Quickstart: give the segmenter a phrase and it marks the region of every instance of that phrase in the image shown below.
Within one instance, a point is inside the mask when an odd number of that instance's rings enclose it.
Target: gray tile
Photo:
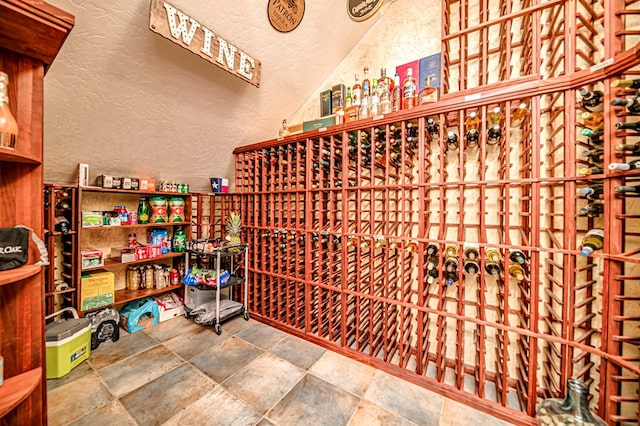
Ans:
[[[92,351],[89,361],[94,368],[98,370],[130,356],[146,350],[158,344],[153,338],[141,331],[133,334],[129,334],[121,329],[119,340],[116,342],[108,341],[101,344],[95,351]]]
[[[440,421],[440,426],[507,426],[511,424],[502,420],[447,398],[444,398]]]
[[[395,414],[385,410],[367,401],[362,400],[359,405],[355,413],[349,422],[349,426],[372,426],[376,425],[385,426],[415,426],[416,424],[405,419]]]
[[[91,373],[95,371],[89,362],[83,362],[77,366],[73,369],[66,375],[60,378],[56,379],[47,379],[47,391],[49,392],[65,384]]]
[[[331,351],[327,351],[309,370],[309,372],[326,381],[336,386],[338,386],[356,395],[361,397],[371,382],[374,374],[376,370],[373,368]]]
[[[119,397],[140,387],[185,362],[181,358],[177,357],[174,353],[162,346],[156,346],[144,352],[135,355],[104,368],[99,371],[99,374],[111,392],[117,397]]]
[[[364,395],[364,399],[373,403],[381,407],[386,410],[396,414],[418,424],[435,425],[438,421],[442,408],[442,403],[443,399],[440,395],[379,370],[376,370],[372,381]]]
[[[189,364],[184,364],[119,399],[121,403],[138,424],[144,425],[161,424],[210,391],[217,385]]]
[[[163,342],[180,335],[184,333],[187,333],[191,330],[202,326],[196,324],[191,320],[187,319],[183,316],[179,316],[160,323],[142,331],[151,336],[159,342]]]
[[[164,424],[164,426],[178,426],[187,425],[210,426],[224,425],[227,426],[253,426],[263,417],[237,398],[233,396],[220,386],[218,386],[213,390],[177,414]]]
[[[299,425],[330,426],[347,424],[358,406],[359,398],[312,375],[306,374],[296,385],[272,410],[268,412],[266,417],[278,425]]]
[[[190,329],[186,332],[163,343],[164,346],[173,351],[185,359],[188,360],[230,337],[230,334],[223,331],[221,335],[216,334],[213,327],[209,326],[199,326],[196,328]]]
[[[223,383],[225,388],[248,404],[261,414],[263,414],[272,407],[303,377],[305,371],[269,353],[265,353],[253,361],[240,371]]]
[[[57,388],[47,394],[48,416],[49,426],[66,425],[71,422],[79,419],[114,400],[114,398],[104,386],[96,373],[91,373]]]
[[[222,326],[224,330],[232,334],[236,334],[240,332],[257,324],[257,321],[251,319],[245,321],[242,316],[238,316],[223,323]]]
[[[265,350],[267,350],[279,342],[286,337],[286,334],[272,327],[270,327],[260,323],[256,323],[255,325],[240,332],[237,336]]]
[[[289,335],[270,349],[270,352],[282,358],[303,369],[308,370],[326,351],[326,349],[297,337],[295,336]]]
[[[137,426],[136,422],[131,418],[122,406],[117,400],[114,400],[102,407],[95,410],[86,416],[70,424],[73,426],[92,426],[104,424],[123,426]]]
[[[241,339],[232,336],[221,343],[203,352],[191,360],[192,364],[219,383],[227,379],[260,355],[264,352],[255,346],[248,343]]]

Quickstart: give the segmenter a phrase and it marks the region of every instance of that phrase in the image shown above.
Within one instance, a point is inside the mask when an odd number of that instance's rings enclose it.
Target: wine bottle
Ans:
[[[464,251],[464,257],[469,260],[477,260],[479,257],[479,252],[477,248],[475,247],[466,247]]]
[[[585,150],[582,152],[582,156],[586,158],[586,159],[594,165],[602,165],[604,160],[603,158],[602,158],[604,154],[604,150],[602,149],[595,149],[591,150]]]
[[[620,122],[615,124],[615,128],[619,130],[629,130],[640,131],[640,121],[636,121],[638,122]]]
[[[526,103],[521,103],[518,107],[511,112],[511,119],[510,128],[517,128],[521,126],[524,120],[528,115],[529,111]]]
[[[502,137],[502,128],[499,124],[495,124],[489,128],[487,132],[487,144],[490,145],[495,145],[499,143]]]
[[[444,269],[444,277],[446,285],[449,286],[458,281],[458,257],[449,257],[445,260]]]
[[[589,139],[587,142],[594,146],[601,146],[604,142],[604,129],[599,129],[595,130],[588,128],[584,128],[581,132],[581,136],[585,136]]]
[[[434,244],[429,244],[426,249],[427,257],[427,270],[430,271],[437,268],[439,262],[438,253],[438,246]]]
[[[450,150],[457,150],[459,146],[458,137],[458,135],[454,132],[453,131],[449,131],[447,135],[446,141],[447,149]]]
[[[480,118],[478,117],[476,112],[471,112],[467,118],[465,122],[465,128],[466,132],[465,135],[466,147],[474,147],[478,145],[479,135],[478,129],[480,124]]]
[[[516,263],[521,264],[521,265],[526,263],[526,257],[525,253],[521,250],[517,249],[510,249],[509,253],[509,257],[510,261]]]
[[[497,125],[501,126],[503,118],[503,115],[500,107],[495,107],[490,113],[489,111],[487,118],[488,122],[488,126],[491,127]]]
[[[581,246],[580,256],[587,257],[595,251],[602,249],[604,244],[604,229],[600,228],[595,228],[588,231],[585,235],[582,241]]]
[[[439,135],[439,126],[437,122],[432,118],[428,118],[427,120],[426,127],[427,133],[433,138],[437,138]]]
[[[635,160],[628,163],[611,163],[608,165],[608,169],[614,171],[626,171],[631,170],[640,169],[640,160]]]
[[[637,115],[635,114],[640,114],[640,98],[636,96],[637,97],[622,99],[624,98],[615,98],[610,102],[614,106],[621,106],[626,107],[627,111],[632,114]]]
[[[632,155],[637,155],[634,153],[640,153],[640,142],[638,142],[634,144],[618,144],[614,146],[614,151],[619,152],[621,152],[628,151],[632,153]]]
[[[618,80],[613,80],[610,85],[610,86],[614,88],[621,87],[626,87],[634,89],[639,89],[640,87],[640,79],[631,80],[625,79],[616,79]]]
[[[418,247],[418,243],[415,241],[411,241],[407,243],[405,247],[405,250],[410,253],[414,253],[417,252]]]
[[[584,207],[579,210],[579,216],[594,217],[600,216],[604,211],[604,202],[593,202],[588,204]]]
[[[439,272],[437,268],[431,268],[433,269],[429,269],[427,273],[427,280],[426,278],[427,284],[431,284],[435,282],[435,279],[437,279],[439,275]]]
[[[525,277],[525,272],[521,264],[517,263],[511,263],[509,267],[509,275],[519,281],[522,281]]]
[[[480,267],[478,261],[474,260],[466,259],[465,261],[464,259],[463,267],[466,273],[470,275],[476,275],[479,271]]]
[[[579,197],[583,197],[592,200],[598,200],[603,193],[603,185],[594,185],[594,186],[582,188],[578,189],[577,194]]]
[[[603,169],[600,167],[595,166],[591,167],[586,167],[580,168],[577,173],[581,176],[586,176],[590,175],[601,174],[603,173]]]
[[[447,244],[445,248],[444,255],[445,258],[454,257],[458,258],[458,246],[450,244]]]
[[[587,111],[596,111],[598,112],[603,111],[603,104],[602,100],[604,95],[602,91],[596,90],[591,91],[586,89],[580,91],[581,98],[580,103]]]
[[[584,127],[588,128],[594,131],[603,129],[604,123],[604,116],[602,112],[584,112],[581,116],[583,123]]]
[[[617,186],[614,188],[614,192],[619,193],[640,193],[640,185],[635,185],[637,186]]]
[[[496,276],[500,275],[501,267],[500,263],[502,258],[500,253],[498,249],[492,248],[488,248],[485,252],[486,261],[485,264],[485,270],[490,274]]]

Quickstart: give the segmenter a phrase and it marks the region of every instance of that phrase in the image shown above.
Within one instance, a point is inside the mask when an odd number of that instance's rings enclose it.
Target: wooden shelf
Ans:
[[[167,222],[163,223],[159,223],[139,224],[128,225],[110,226],[84,227],[82,229],[83,231],[104,230],[120,229],[135,228],[158,227],[167,226],[186,226],[191,224],[188,222]]]
[[[131,265],[147,263],[157,261],[179,257],[184,256],[184,253],[172,252],[167,253],[167,254],[157,257],[149,259],[140,260],[132,262],[119,262],[115,260],[109,258],[104,260],[104,265],[102,266],[82,269],[81,273],[97,270],[105,269],[114,268]]]
[[[11,270],[5,271],[0,272],[0,286],[20,281],[29,278],[38,274],[41,270],[41,266],[30,265],[26,265],[19,268]]]
[[[114,305],[126,303],[131,301],[140,299],[145,297],[158,295],[182,288],[183,286],[182,284],[178,284],[161,289],[137,290],[133,291],[124,289],[125,290],[116,290],[115,295],[115,300]]]
[[[6,148],[0,148],[0,161],[19,163],[23,163],[36,165],[40,165],[42,163],[38,157],[28,154],[22,153],[20,151],[10,150]]]
[[[4,383],[0,388],[0,418],[4,417],[4,416],[16,407],[30,395],[41,381],[43,372],[41,366],[34,369],[8,379],[4,381]]]
[[[186,197],[190,195],[190,193],[171,192],[149,191],[130,190],[122,189],[117,189],[94,187],[81,187],[82,192],[94,192],[111,193],[115,193],[137,195],[165,196]]]

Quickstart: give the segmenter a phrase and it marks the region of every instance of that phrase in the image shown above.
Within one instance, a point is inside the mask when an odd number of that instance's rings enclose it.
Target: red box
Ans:
[[[399,74],[401,87],[402,87],[406,78],[408,68],[412,68],[413,77],[416,83],[416,91],[419,91],[418,86],[419,88],[420,76],[420,60],[417,60],[410,62],[396,67],[396,72]]]

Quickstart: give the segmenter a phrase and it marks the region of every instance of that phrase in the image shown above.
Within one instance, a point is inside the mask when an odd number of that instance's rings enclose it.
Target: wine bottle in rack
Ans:
[[[590,167],[584,167],[579,169],[578,171],[578,175],[583,176],[602,174],[604,171],[602,167],[592,166]]]
[[[604,200],[598,200],[590,203],[583,207],[579,211],[579,216],[588,217],[596,217],[602,215],[604,211]]]
[[[600,148],[594,148],[596,149],[586,150],[582,151],[582,156],[593,165],[599,165],[599,166],[603,165],[604,160],[603,156],[604,154],[604,150]]]
[[[497,124],[496,124],[492,126],[487,130],[487,144],[490,145],[495,145],[499,143],[502,137],[502,129],[501,125]]]
[[[615,98],[610,102],[614,106],[620,106],[625,107],[630,114],[635,115],[640,115],[640,97],[636,96],[630,98]]]
[[[521,103],[518,107],[511,112],[511,119],[510,128],[516,128],[521,127],[524,120],[529,114],[529,110],[526,103]]]
[[[522,265],[526,263],[527,258],[525,254],[522,250],[518,249],[510,249],[509,252],[509,258],[511,262],[520,264]]]
[[[603,92],[599,90],[592,90],[584,89],[580,91],[581,100],[580,98],[580,103],[584,109],[588,111],[592,111],[599,112],[603,111]]]
[[[455,257],[446,257],[444,265],[444,276],[445,282],[448,287],[459,281],[458,274],[458,264],[459,262],[457,256]]]
[[[595,112],[585,112],[581,114],[581,117],[584,127],[590,129],[594,131],[598,130],[602,130],[604,125],[604,116],[602,112],[598,112],[594,111]]]
[[[499,250],[494,248],[487,248],[485,252],[485,259],[486,257],[485,266],[485,270],[491,275],[496,276],[500,275],[501,269],[501,262],[502,258],[501,254]]]
[[[471,112],[465,121],[465,137],[466,147],[470,148],[478,145],[479,137],[479,133],[478,129],[480,125],[480,119],[476,112]]]
[[[618,130],[629,130],[640,131],[640,121],[635,121],[637,122],[620,122],[615,124],[615,128]]]
[[[522,281],[525,277],[525,273],[524,269],[521,264],[517,263],[511,263],[509,267],[509,275],[519,281]]]
[[[438,254],[439,250],[437,245],[433,244],[429,244],[427,247],[426,251],[427,255],[427,270],[430,271],[434,269],[437,269],[439,261]]]
[[[603,192],[603,184],[592,185],[588,187],[578,189],[577,196],[591,200],[599,200]]]
[[[640,169],[640,160],[636,160],[626,163],[611,163],[608,165],[608,169],[612,171],[626,171]]]
[[[502,126],[503,115],[500,107],[496,107],[491,111],[489,112],[487,116],[488,126],[489,128],[496,125]]]
[[[585,136],[588,138],[587,142],[593,146],[601,146],[604,142],[604,129],[599,129],[595,130],[590,128],[584,128],[581,132],[581,136]]]
[[[438,277],[439,277],[439,273],[438,268],[431,268],[433,269],[428,269],[427,274],[427,279],[426,277],[427,284],[433,284]]]
[[[439,137],[439,125],[437,121],[432,118],[428,118],[426,124],[426,130],[428,134],[432,139],[435,138]]]
[[[640,194],[640,185],[633,186],[629,185],[625,185],[621,186],[618,186],[614,187],[614,192],[618,193],[619,194]]]
[[[595,228],[588,231],[585,235],[582,240],[581,247],[580,256],[587,257],[595,251],[602,249],[604,245],[604,229],[600,228]]]
[[[610,86],[614,88],[621,87],[625,88],[640,89],[640,79],[616,79],[611,82]]]
[[[407,243],[405,247],[405,250],[410,253],[416,253],[418,249],[418,245],[417,241],[413,241],[413,240]]]
[[[457,150],[459,146],[459,142],[458,135],[453,131],[449,131],[447,135],[446,141],[446,145],[448,150]]]
[[[469,245],[465,245],[463,255],[464,255],[463,266],[464,269],[467,274],[474,275],[478,273],[480,269],[479,262],[478,263],[479,255],[479,251],[477,245]]]

